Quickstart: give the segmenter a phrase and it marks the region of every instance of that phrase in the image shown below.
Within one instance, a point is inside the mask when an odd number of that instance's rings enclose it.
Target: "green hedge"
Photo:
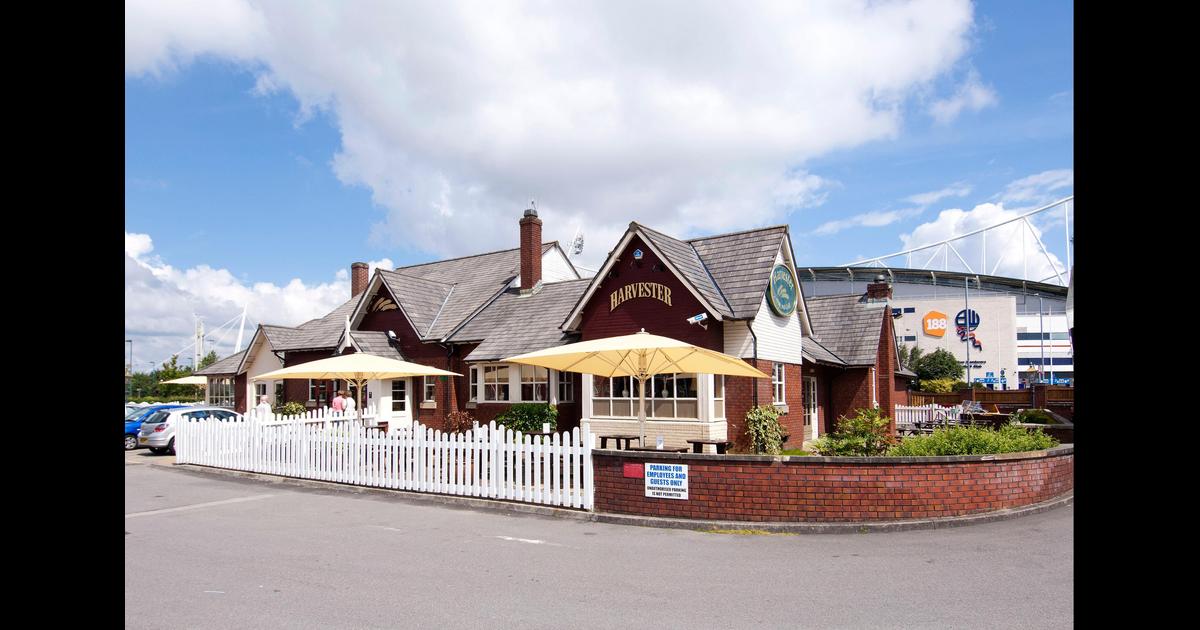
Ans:
[[[772,405],[761,405],[751,409],[745,416],[747,433],[751,439],[753,452],[762,454],[779,455],[781,450],[783,429],[778,420],[780,414],[779,410]]]
[[[813,443],[814,450],[822,456],[881,456],[894,441],[894,436],[890,432],[890,418],[882,414],[879,408],[859,408],[853,417],[842,417],[837,420],[834,434],[822,436]]]
[[[1029,430],[1013,424],[1008,424],[997,430],[984,427],[953,427],[935,430],[933,434],[907,437],[887,451],[888,456],[928,456],[989,454],[1043,450],[1057,446],[1059,441],[1044,434],[1040,428]]]
[[[185,396],[173,396],[169,397],[165,396],[145,396],[143,397],[135,397],[130,399],[126,404],[134,404],[142,402],[153,404],[157,404],[178,402],[182,403],[197,402],[203,402],[204,396],[194,398]]]
[[[513,405],[506,411],[495,418],[497,425],[503,424],[506,428],[525,433],[542,432],[543,424],[548,422],[552,431],[557,430],[557,418],[558,412],[557,407],[541,403],[519,403]]]

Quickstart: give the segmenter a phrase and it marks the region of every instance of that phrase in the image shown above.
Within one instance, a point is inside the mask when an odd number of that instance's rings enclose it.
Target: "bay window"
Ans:
[[[506,401],[510,400],[509,365],[486,365],[483,367],[484,401]]]
[[[698,418],[697,378],[695,374],[681,374],[655,375],[648,383],[646,395],[646,417],[651,418]],[[603,417],[637,417],[639,409],[638,381],[632,377],[621,377],[607,378],[593,376],[593,400],[592,415]]]
[[[521,385],[520,400],[528,402],[535,401],[546,401],[548,394],[548,371],[544,368],[528,365],[520,365],[520,371]]]
[[[209,404],[215,406],[231,408],[235,407],[235,390],[233,378],[209,378],[210,383]]]
[[[714,401],[713,408],[713,418],[725,418],[724,375],[714,375],[713,380],[713,397]]]

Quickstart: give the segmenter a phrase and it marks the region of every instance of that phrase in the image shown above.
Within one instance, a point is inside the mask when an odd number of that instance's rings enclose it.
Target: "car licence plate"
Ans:
[[[146,438],[142,437],[144,438],[139,438],[139,443],[144,444],[148,442],[148,438]]]

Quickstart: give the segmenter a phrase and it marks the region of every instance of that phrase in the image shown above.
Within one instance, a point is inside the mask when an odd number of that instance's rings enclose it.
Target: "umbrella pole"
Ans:
[[[639,387],[639,421],[641,446],[646,448],[646,427],[645,398],[645,377],[638,377]]]
[[[357,409],[357,420],[360,426],[365,426],[362,416],[362,400],[363,390],[366,380],[358,380],[357,393],[358,402]]]

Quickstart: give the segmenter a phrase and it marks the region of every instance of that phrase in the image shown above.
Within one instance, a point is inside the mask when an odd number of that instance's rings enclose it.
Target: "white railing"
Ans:
[[[331,424],[338,424],[357,420],[357,411],[351,412],[335,412],[329,407],[323,407],[295,415],[281,415],[273,413],[260,417],[253,409],[246,414],[246,418],[253,418],[268,424],[285,424],[293,422]],[[364,424],[368,427],[376,427],[378,415],[376,406],[369,405],[363,409],[362,417]]]
[[[906,426],[913,426],[918,422],[927,423],[950,424],[959,423],[963,407],[960,405],[948,407],[943,407],[932,403],[924,406],[910,406],[896,405],[894,417],[897,427]]]
[[[373,487],[517,501],[592,509],[594,490],[591,451],[596,441],[585,421],[583,427],[546,436],[531,436],[491,423],[459,434],[437,431],[415,422],[383,431],[341,418],[293,417],[286,421],[258,418],[251,414],[226,421],[201,420],[181,423],[176,432],[176,462]]]

